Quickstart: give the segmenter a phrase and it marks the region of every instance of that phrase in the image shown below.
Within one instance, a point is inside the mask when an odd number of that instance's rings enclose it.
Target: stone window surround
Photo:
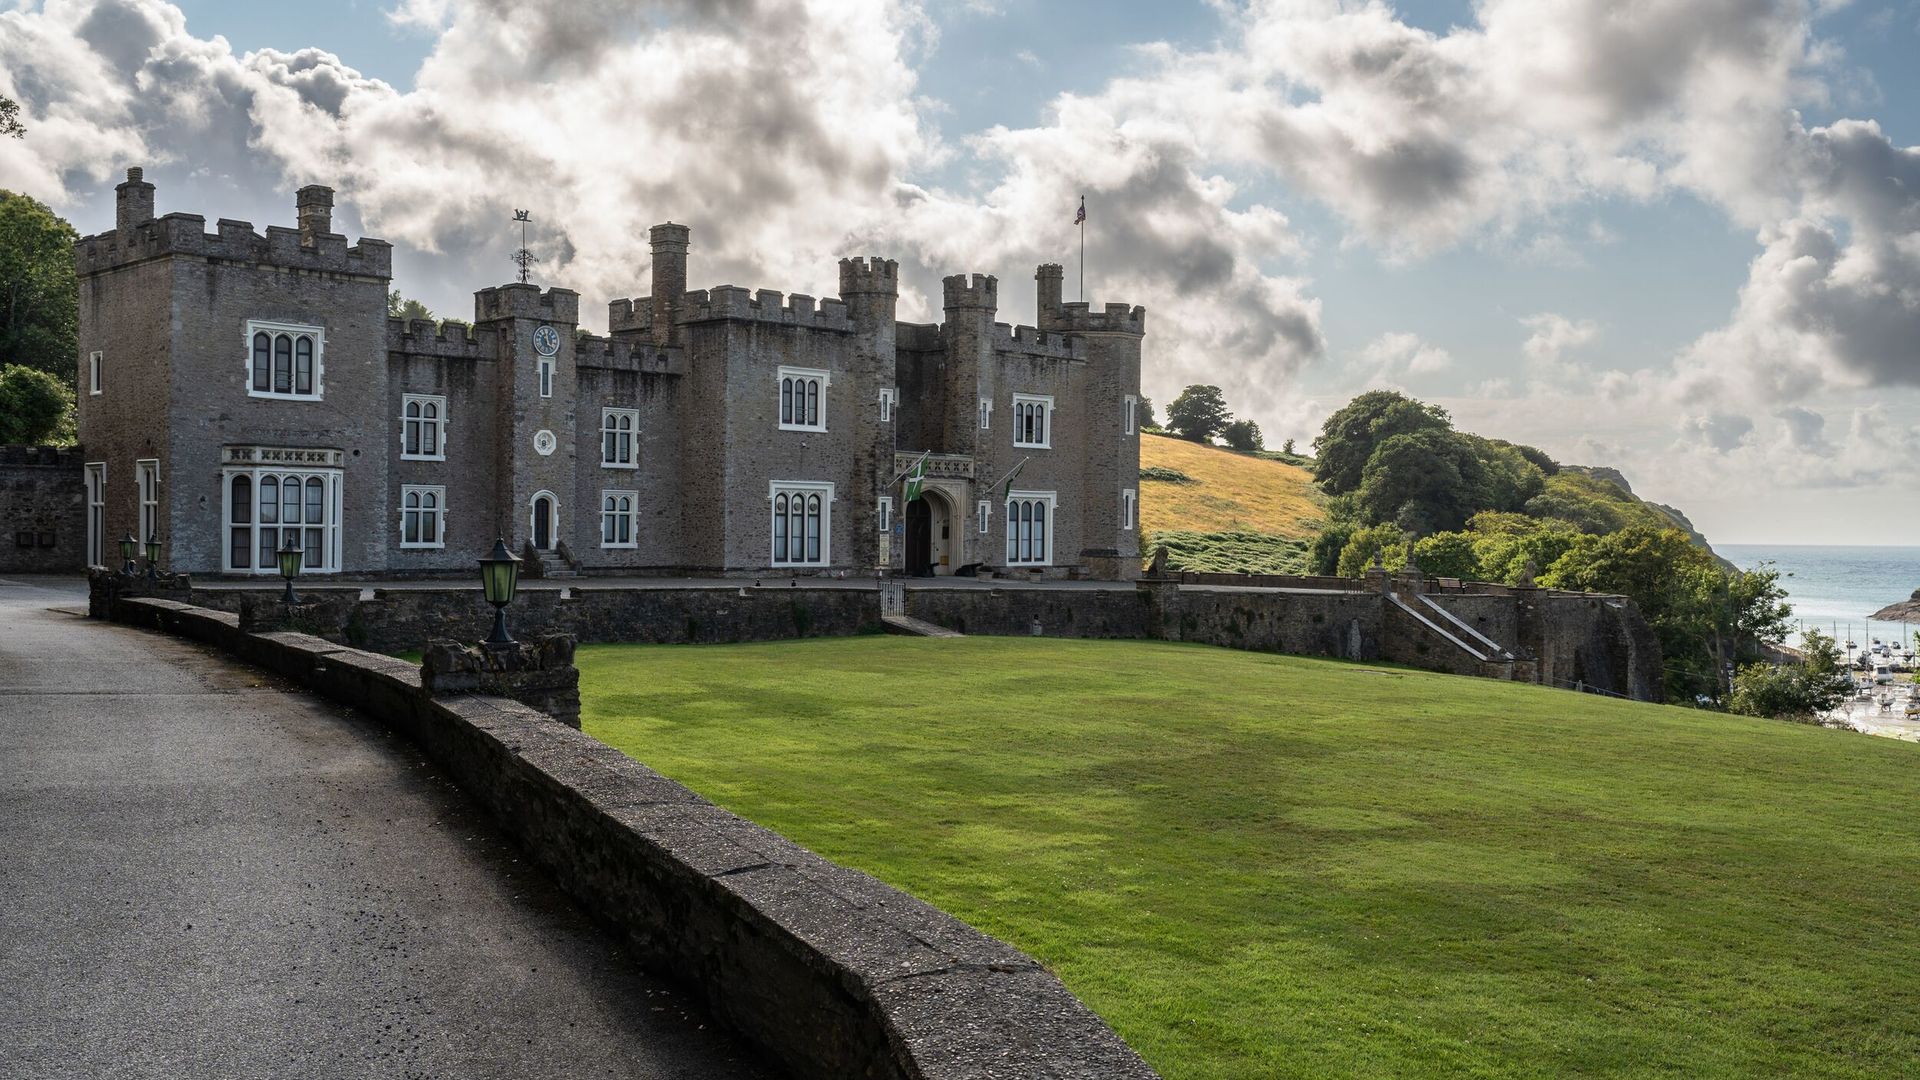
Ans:
[[[1137,516],[1137,490],[1132,488],[1122,489],[1122,530],[1131,531],[1136,528]]]
[[[977,501],[976,510],[976,530],[979,536],[985,539],[989,534],[990,530],[992,501],[988,499],[982,499]]]
[[[637,441],[639,428],[639,409],[604,407],[602,411],[600,431],[601,437],[601,467],[611,469],[638,469]],[[625,436],[625,460],[619,460],[619,455],[608,456],[609,438],[614,436],[616,448],[618,436]],[[616,420],[627,420],[625,427],[616,427]]]
[[[445,544],[447,505],[444,485],[402,485],[400,501],[400,549],[443,549]],[[432,540],[407,540],[407,516],[415,515],[420,524],[432,523]],[[427,530],[416,528],[416,535],[425,535]],[[416,505],[408,506],[409,498],[416,500]]]
[[[278,575],[278,565],[241,567],[231,565],[233,531],[237,526],[249,530],[251,551],[258,552],[256,530],[265,527],[280,529],[290,526],[258,522],[258,493],[261,479],[297,475],[302,481],[311,476],[322,480],[325,501],[322,508],[322,521],[315,525],[321,532],[321,565],[303,563],[302,573],[338,573],[340,568],[343,473],[340,468],[263,465],[230,465],[223,468],[221,482],[221,573],[252,576]],[[249,480],[248,520],[242,524],[234,521],[232,493],[235,479],[243,477]],[[303,522],[298,527],[309,527]]]
[[[539,356],[537,366],[537,374],[539,397],[544,398],[551,398],[553,394],[556,364],[554,357]]]
[[[536,514],[542,498],[546,499],[551,509],[550,532],[548,538],[548,545],[542,549],[536,543],[536,550],[551,551],[556,549],[561,539],[561,505],[556,493],[547,489],[541,489],[530,496],[528,504],[528,537],[531,543],[538,533]]]
[[[600,491],[600,548],[605,549],[634,549],[638,547],[637,530],[639,495],[638,490],[604,489]],[[609,539],[619,535],[623,524],[626,539]]]
[[[818,543],[817,557],[797,560],[787,557],[772,557],[771,566],[829,566],[832,560],[831,545],[832,538],[831,515],[835,494],[835,483],[819,481],[789,481],[777,480],[769,482],[769,544],[782,537],[779,528],[780,498],[792,499],[797,496],[804,501],[817,496],[819,502]],[[804,524],[810,513],[809,509],[800,515],[788,514],[788,521],[799,520]],[[784,555],[792,551],[792,532],[787,532]]]
[[[1014,410],[1013,435],[1013,446],[1023,448],[1050,449],[1054,408],[1054,398],[1050,395],[1014,393],[1011,398]],[[1023,441],[1023,436],[1032,425],[1025,422],[1030,414],[1036,409],[1040,438],[1033,441]]]
[[[135,460],[135,472],[137,484],[139,526],[135,534],[137,539],[143,543],[158,536],[160,515],[160,464],[157,458]]]
[[[879,421],[885,423],[892,421],[893,413],[897,405],[897,389],[891,388],[879,390]]]
[[[877,516],[878,526],[877,531],[883,534],[891,532],[893,500],[891,496],[880,496],[877,500]]]
[[[1133,435],[1138,433],[1137,420],[1137,408],[1138,398],[1133,395],[1126,395],[1123,400],[1124,404],[1124,434]]]
[[[89,353],[89,387],[88,392],[90,396],[98,396],[102,394],[102,380],[103,350],[94,350]]]
[[[243,380],[249,397],[275,400],[313,402],[324,400],[324,371],[325,327],[266,320],[249,319],[245,322],[243,340]],[[287,335],[296,339],[304,335],[313,338],[313,389],[311,393],[280,392],[255,388],[253,380],[253,361],[254,339],[257,333],[265,333],[276,339],[281,335]]]
[[[979,430],[985,431],[990,429],[990,423],[993,404],[991,398],[980,398],[979,403]]]
[[[1011,566],[1052,566],[1055,535],[1053,527],[1057,513],[1058,494],[1052,491],[1015,491],[1008,493],[1008,553],[1007,564]],[[1018,558],[1018,550],[1021,542],[1034,540],[1033,531],[1022,536],[1020,516],[1022,503],[1032,503],[1034,511],[1044,506],[1044,517],[1034,520],[1042,549],[1040,558]]]
[[[406,460],[446,461],[447,421],[447,403],[444,395],[404,394],[401,418],[401,435],[400,458]],[[408,453],[410,426],[419,426],[423,437],[426,424],[432,424],[435,432],[433,452],[425,453]],[[407,415],[418,405],[420,416]],[[412,442],[419,446],[424,439],[416,437]],[[426,415],[430,407],[435,415]]]
[[[106,565],[105,536],[105,497],[107,464],[102,461],[84,463],[84,475],[87,503],[87,560],[89,565]]]
[[[782,365],[776,369],[775,383],[778,429],[792,431],[823,432],[827,430],[827,391],[831,384],[830,373],[823,369],[800,368]],[[787,400],[789,393],[798,398],[802,387],[809,387],[818,406],[803,413]],[[809,418],[811,422],[799,422],[789,417],[802,416]]]

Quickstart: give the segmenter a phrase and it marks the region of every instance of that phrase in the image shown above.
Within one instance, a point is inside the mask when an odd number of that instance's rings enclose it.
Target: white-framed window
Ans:
[[[159,535],[159,486],[160,482],[159,463],[157,459],[141,459],[135,461],[139,505],[138,526],[136,538],[143,544]]]
[[[602,466],[608,468],[633,469],[638,467],[635,443],[639,410],[631,409],[603,408],[601,430],[602,452]]]
[[[539,396],[543,398],[549,398],[553,396],[553,388],[555,368],[555,361],[553,357],[541,356],[538,361],[537,367]]]
[[[90,395],[100,395],[102,391],[102,374],[103,352],[99,350],[89,352],[89,372],[88,383]]]
[[[338,572],[340,555],[341,473],[338,469],[291,471],[268,468],[227,468],[222,480],[225,498],[223,572],[245,574],[277,574],[277,552],[284,543],[293,542],[304,547],[303,572]]]
[[[246,323],[245,363],[249,396],[293,400],[318,400],[322,398],[324,369],[324,329],[320,327],[256,320]]]
[[[1135,489],[1124,489],[1122,492],[1121,521],[1123,531],[1135,529],[1137,508],[1137,493]]]
[[[402,460],[445,460],[446,424],[446,400],[443,396],[403,394],[401,453]]]
[[[778,368],[779,418],[779,429],[821,431],[826,430],[826,390],[831,381],[824,370],[783,367]]]
[[[1053,400],[1052,396],[1038,395],[1013,394],[1014,430],[1013,440],[1015,447],[1050,448],[1051,416],[1053,409]]]
[[[770,484],[771,538],[771,565],[825,565],[831,561],[831,512],[835,486],[829,482],[775,481]]]
[[[1051,529],[1057,497],[1055,492],[1013,491],[1007,501],[1007,565],[1051,565],[1053,534]]]
[[[601,548],[637,548],[637,516],[638,492],[629,490],[602,490],[601,495]]]
[[[84,465],[87,517],[86,557],[88,566],[105,566],[105,496],[106,466],[104,462],[91,462]]]
[[[1138,400],[1136,396],[1128,395],[1123,398],[1123,430],[1125,434],[1132,435],[1137,433],[1136,417]]]
[[[400,548],[445,548],[446,498],[444,486],[403,485],[401,491]]]
[[[982,499],[977,502],[976,511],[976,531],[983,538],[988,535],[990,527],[991,501]]]
[[[879,390],[879,420],[884,423],[891,422],[897,398],[897,390],[890,388]]]
[[[992,409],[992,400],[983,397],[979,402],[979,429],[984,431],[990,429],[990,425]]]
[[[884,534],[891,531],[892,521],[893,499],[889,496],[882,496],[877,499],[877,531]]]

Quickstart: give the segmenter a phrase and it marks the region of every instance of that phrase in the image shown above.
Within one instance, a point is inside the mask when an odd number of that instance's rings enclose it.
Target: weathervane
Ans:
[[[530,210],[514,209],[514,220],[520,222],[522,227],[522,246],[512,254],[511,258],[519,267],[519,283],[527,283],[531,264],[536,261],[527,245],[527,231],[530,215]]]

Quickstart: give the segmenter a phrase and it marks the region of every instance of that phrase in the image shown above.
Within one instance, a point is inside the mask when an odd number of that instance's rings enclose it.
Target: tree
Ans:
[[[1337,568],[1339,575],[1345,577],[1361,577],[1378,557],[1385,568],[1391,571],[1404,568],[1407,536],[1399,527],[1390,522],[1354,531],[1341,551]]]
[[[0,358],[53,374],[64,386],[74,387],[78,368],[77,319],[77,286],[74,263],[74,244],[79,236],[72,226],[40,202],[23,195],[0,190]]]
[[[74,395],[70,389],[49,373],[18,364],[0,368],[0,444],[42,444],[72,441]]]
[[[1444,409],[1411,399],[1397,392],[1382,390],[1361,394],[1328,418],[1314,444],[1316,482],[1328,495],[1339,495],[1359,489],[1366,466],[1382,443],[1395,436],[1425,431],[1451,431],[1451,419]]]
[[[1167,427],[1182,438],[1201,443],[1208,443],[1232,420],[1232,414],[1227,410],[1222,393],[1218,386],[1194,384],[1185,388],[1168,408]]]
[[[1484,575],[1478,560],[1473,536],[1462,532],[1442,532],[1423,537],[1414,544],[1415,558],[1422,572],[1429,576],[1457,578],[1463,580],[1483,580]]]
[[[8,136],[23,139],[26,129],[18,120],[18,104],[11,99],[0,95],[0,136]]]
[[[1392,436],[1380,444],[1364,468],[1360,485],[1350,503],[1358,520],[1368,524],[1394,522],[1407,532],[1421,533],[1461,529],[1469,517],[1487,505],[1487,474],[1470,438],[1448,429],[1428,429]]]
[[[410,321],[417,320],[434,321],[435,316],[425,305],[416,300],[403,298],[399,290],[395,289],[388,294],[388,316]]]
[[[1729,705],[1731,711],[1748,715],[1813,722],[1839,705],[1846,696],[1850,677],[1841,669],[1839,648],[1833,638],[1813,629],[1803,640],[1800,659],[1797,663],[1782,665],[1759,663],[1743,666],[1735,677]]]
[[[1295,452],[1295,439],[1289,438],[1284,441],[1281,449],[1283,454],[1293,455]]]
[[[1263,437],[1257,424],[1247,419],[1237,419],[1227,424],[1222,433],[1223,438],[1228,447],[1243,452],[1257,451],[1264,448]]]
[[[1138,412],[1137,417],[1139,426],[1143,430],[1160,428],[1156,418],[1154,405],[1150,398],[1142,394],[1137,401]]]

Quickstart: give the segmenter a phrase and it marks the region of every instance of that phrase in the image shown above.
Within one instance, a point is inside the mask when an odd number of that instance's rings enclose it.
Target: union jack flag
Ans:
[[[1084,195],[1075,218],[1073,224],[1080,225],[1084,223],[1086,216]]]

